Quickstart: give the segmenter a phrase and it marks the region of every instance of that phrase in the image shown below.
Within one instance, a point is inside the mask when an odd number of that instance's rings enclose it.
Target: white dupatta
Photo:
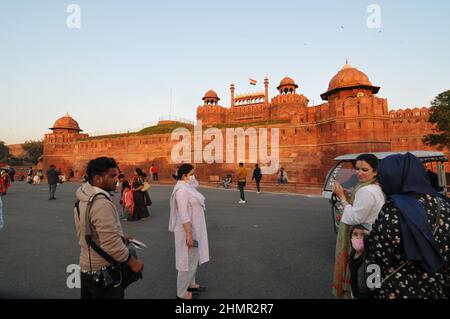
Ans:
[[[189,183],[189,184],[183,181],[178,181],[173,190],[170,200],[170,208],[169,229],[170,233],[175,231],[176,219],[177,208],[175,196],[177,191],[181,189],[184,189],[189,192],[192,196],[196,198],[203,208],[205,210],[205,198],[197,189],[199,183],[196,181]]]

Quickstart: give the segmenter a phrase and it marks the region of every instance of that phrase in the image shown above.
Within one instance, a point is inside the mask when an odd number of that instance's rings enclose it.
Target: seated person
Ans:
[[[223,181],[223,185],[225,188],[229,188],[231,183],[232,183],[232,179],[231,174],[227,174],[224,179]]]
[[[286,172],[285,172],[284,168],[281,168],[279,174],[278,172],[277,181],[278,185],[283,184],[287,184],[288,182],[288,177]]]
[[[63,183],[67,181],[66,176],[64,174],[60,174],[62,175],[59,175],[59,179],[60,183]]]
[[[33,184],[35,185],[39,185],[41,183],[41,179],[39,175],[37,173],[33,178]]]

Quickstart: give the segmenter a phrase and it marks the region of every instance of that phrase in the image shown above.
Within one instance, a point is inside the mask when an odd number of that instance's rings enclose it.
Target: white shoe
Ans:
[[[237,203],[242,204],[246,203],[246,201],[242,200],[241,200]]]
[[[258,191],[257,194],[261,194],[261,191]]]

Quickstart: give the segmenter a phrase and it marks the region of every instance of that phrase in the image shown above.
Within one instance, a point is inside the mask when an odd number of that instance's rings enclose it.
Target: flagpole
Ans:
[[[170,98],[169,113],[169,120],[171,120],[172,104],[172,88],[170,88]]]

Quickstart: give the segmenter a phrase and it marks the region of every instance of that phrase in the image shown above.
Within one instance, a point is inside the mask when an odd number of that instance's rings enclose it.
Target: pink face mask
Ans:
[[[364,239],[362,238],[352,238],[351,240],[352,246],[356,251],[360,251],[364,250]]]

